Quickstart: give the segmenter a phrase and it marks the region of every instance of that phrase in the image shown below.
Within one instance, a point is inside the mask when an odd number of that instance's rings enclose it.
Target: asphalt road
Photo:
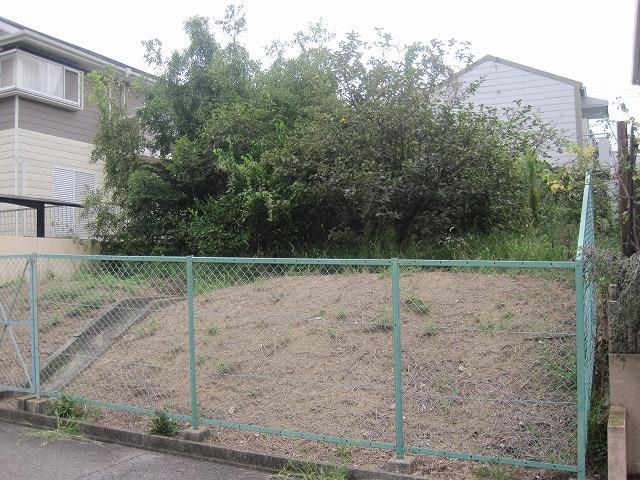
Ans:
[[[205,479],[210,480],[265,480],[269,478],[268,474],[238,467],[197,460],[116,445],[96,442],[88,440],[64,439],[47,440],[33,435],[37,430],[21,426],[0,422],[0,480],[69,480],[73,479],[92,480],[175,480]]]

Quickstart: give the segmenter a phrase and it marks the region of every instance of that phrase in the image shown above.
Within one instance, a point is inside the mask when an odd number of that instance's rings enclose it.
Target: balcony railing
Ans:
[[[81,214],[83,209],[78,207],[64,206],[48,206],[44,208],[45,214],[45,237],[64,238],[77,238],[86,239],[91,238],[87,226],[88,221]],[[28,208],[16,208],[12,209],[0,210],[0,236],[22,236],[35,237],[37,234],[37,213],[36,209]]]

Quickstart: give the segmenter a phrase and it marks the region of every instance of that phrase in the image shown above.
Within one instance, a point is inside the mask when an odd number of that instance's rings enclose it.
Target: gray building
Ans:
[[[461,83],[481,82],[471,99],[474,104],[500,108],[514,105],[514,101],[521,100],[523,105],[530,105],[538,112],[543,120],[552,124],[556,127],[567,142],[580,146],[599,146],[603,154],[608,154],[610,149],[607,138],[595,138],[589,127],[589,120],[608,117],[608,101],[587,96],[585,87],[581,82],[491,55],[486,55],[457,74]],[[571,155],[566,149],[562,152],[550,152],[550,162],[557,164],[564,164],[571,160]]]

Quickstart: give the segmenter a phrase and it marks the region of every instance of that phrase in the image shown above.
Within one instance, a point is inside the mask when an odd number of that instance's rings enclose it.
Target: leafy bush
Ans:
[[[640,346],[638,339],[640,332],[640,288],[640,252],[628,258],[616,253],[601,252],[596,257],[596,269],[601,291],[605,291],[609,284],[618,284],[617,308],[610,310],[610,315],[608,319],[609,331],[609,352],[614,353],[640,353]]]
[[[558,145],[558,136],[531,108],[517,103],[503,109],[474,109],[467,101],[477,85],[460,86],[453,72],[472,61],[466,43],[434,41],[399,47],[382,31],[377,42],[367,43],[352,32],[335,47],[323,25],[297,34],[294,41],[274,45],[272,63],[263,69],[239,42],[245,23],[239,9],[229,9],[227,18],[219,24],[223,31],[234,31],[233,40],[224,46],[210,30],[208,20],[197,16],[184,23],[191,45],[166,57],[157,41],[148,42],[147,60],[158,70],[158,80],[141,88],[147,101],[133,120],[114,94],[121,86],[112,71],[90,73],[91,95],[99,110],[99,124],[92,159],[105,161],[105,190],[87,198],[91,227],[106,249],[122,253],[227,255],[286,254],[337,245],[352,250],[365,243],[382,241],[386,253],[401,246],[460,237],[552,223],[558,228],[568,224],[545,205],[550,198],[566,196],[569,188],[550,194],[543,164],[536,159]],[[150,152],[157,158],[152,163],[142,155]]]

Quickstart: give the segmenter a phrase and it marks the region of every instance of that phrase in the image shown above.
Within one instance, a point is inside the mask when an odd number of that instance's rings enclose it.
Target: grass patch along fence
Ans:
[[[0,296],[2,331],[0,342],[0,389],[56,397],[65,396],[90,405],[153,416],[158,410],[173,421],[282,436],[391,451],[398,457],[417,454],[573,472],[583,479],[595,330],[594,282],[590,256],[593,243],[593,220],[590,181],[586,183],[577,259],[573,261],[521,261],[382,259],[212,258],[42,255],[17,255],[0,257]]]

